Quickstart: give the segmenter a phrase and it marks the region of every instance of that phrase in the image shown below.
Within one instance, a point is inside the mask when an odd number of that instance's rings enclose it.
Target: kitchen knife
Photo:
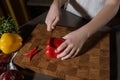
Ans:
[[[49,39],[51,39],[53,34],[53,32],[54,30],[50,31],[49,32]]]

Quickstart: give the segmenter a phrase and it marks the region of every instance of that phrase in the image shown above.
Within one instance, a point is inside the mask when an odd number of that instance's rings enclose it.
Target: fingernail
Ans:
[[[61,60],[64,60],[62,57]]]
[[[57,57],[58,58],[60,58],[58,54]]]
[[[47,29],[47,31],[50,31],[50,29]]]
[[[54,27],[51,28],[54,29]]]
[[[59,50],[55,50],[56,54],[58,51]]]

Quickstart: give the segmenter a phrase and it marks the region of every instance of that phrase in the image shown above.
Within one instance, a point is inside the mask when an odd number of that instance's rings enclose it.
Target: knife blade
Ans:
[[[51,39],[53,34],[53,30],[51,31],[49,31],[49,39]]]

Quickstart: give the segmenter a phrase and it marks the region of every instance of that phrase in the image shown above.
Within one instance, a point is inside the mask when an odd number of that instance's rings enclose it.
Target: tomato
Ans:
[[[47,57],[52,58],[56,58],[58,54],[59,54],[63,51],[56,53],[55,51],[59,45],[65,41],[64,39],[60,38],[50,38],[47,42],[46,48],[46,52],[45,53]]]

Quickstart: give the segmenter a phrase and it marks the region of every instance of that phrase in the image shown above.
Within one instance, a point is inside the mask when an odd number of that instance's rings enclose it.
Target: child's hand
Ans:
[[[51,5],[50,9],[47,15],[45,22],[47,25],[47,31],[52,31],[52,29],[54,29],[57,23],[60,19],[61,12],[58,6],[56,5]]]
[[[75,31],[74,31],[70,33],[63,37],[65,39],[67,39],[57,48],[56,52],[59,52],[64,49],[64,51],[60,54],[56,57],[58,58],[62,58],[60,59],[62,60],[75,57],[81,49],[81,48],[86,40],[87,40],[88,36],[88,32],[86,30],[80,29]]]

